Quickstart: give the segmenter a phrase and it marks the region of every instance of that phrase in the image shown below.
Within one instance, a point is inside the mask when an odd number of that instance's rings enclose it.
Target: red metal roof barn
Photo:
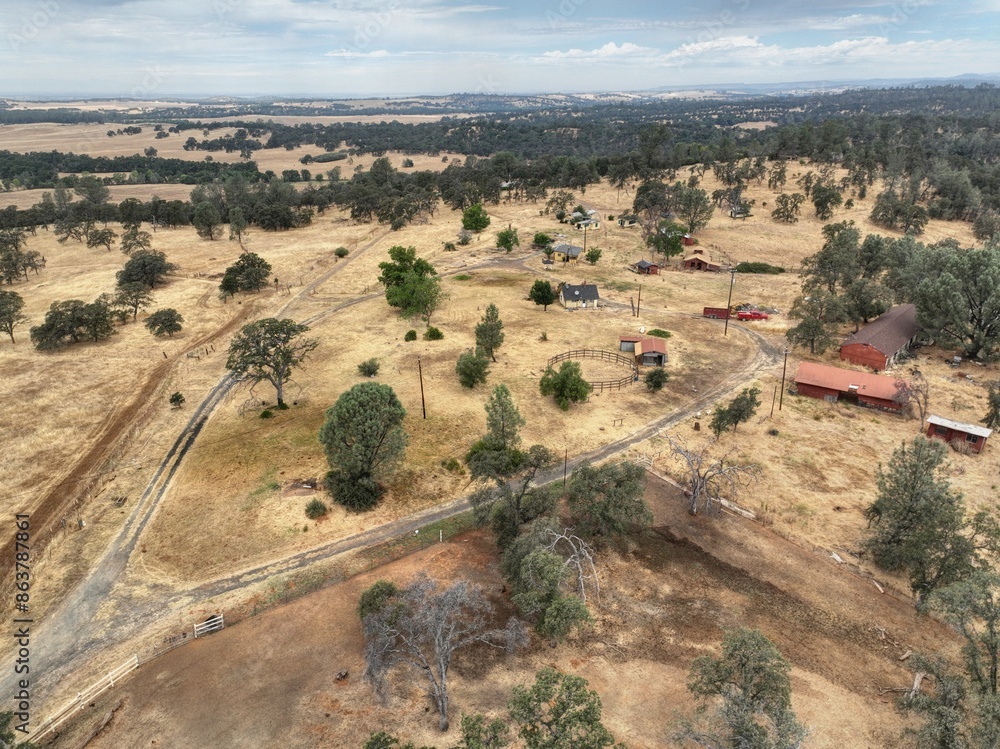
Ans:
[[[880,371],[894,363],[897,356],[908,349],[915,341],[921,329],[916,320],[916,309],[912,303],[894,307],[844,341],[840,350],[840,359],[871,367],[874,371]]]
[[[901,379],[829,366],[813,362],[802,362],[795,377],[798,394],[834,402],[843,399],[863,406],[899,412],[901,404],[893,400],[897,392],[896,384]]]

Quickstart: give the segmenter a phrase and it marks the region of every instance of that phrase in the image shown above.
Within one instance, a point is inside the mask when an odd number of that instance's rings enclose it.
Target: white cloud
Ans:
[[[541,57],[551,60],[571,59],[582,60],[604,60],[612,58],[623,57],[647,56],[659,53],[656,49],[640,46],[626,41],[620,46],[613,42],[609,42],[599,48],[587,51],[575,48],[563,51],[548,51],[543,53]]]
[[[374,50],[368,52],[346,49],[341,49],[325,53],[325,57],[348,58],[387,58],[391,56],[390,52],[384,49]]]

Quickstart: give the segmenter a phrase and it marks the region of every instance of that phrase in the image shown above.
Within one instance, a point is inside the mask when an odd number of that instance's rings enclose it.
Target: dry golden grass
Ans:
[[[524,439],[577,455],[629,433],[735,370],[750,354],[745,340],[733,331],[723,338],[721,322],[700,318],[703,305],[725,305],[729,274],[666,271],[662,276],[637,277],[625,268],[645,254],[638,229],[624,229],[607,220],[586,241],[605,250],[599,264],[548,267],[526,248],[506,257],[491,247],[495,231],[511,223],[526,246],[535,231],[565,232],[568,241],[583,244],[582,234],[541,214],[542,204],[503,204],[489,208],[494,224],[468,247],[446,252],[460,225],[457,213],[444,208],[428,221],[394,233],[329,212],[306,229],[278,234],[251,232],[248,248],[266,257],[289,294],[270,291],[252,301],[258,315],[278,313],[304,320],[379,290],[378,265],[393,244],[413,245],[443,273],[463,273],[471,279],[443,281],[449,296],[432,320],[447,336],[442,342],[401,342],[411,324],[397,318],[378,296],[325,317],[313,327],[322,344],[291,390],[299,405],[267,422],[239,412],[247,394],[235,393],[210,422],[178,476],[145,541],[149,574],[190,579],[253,563],[385,521],[463,493],[467,479],[444,470],[440,461],[461,455],[484,428],[483,403],[489,389],[463,390],[454,375],[454,359],[473,343],[472,330],[487,302],[499,304],[508,338],[491,370],[490,385],[506,381],[528,420]],[[240,306],[217,301],[214,278],[239,253],[236,244],[198,240],[190,228],[156,233],[153,245],[181,264],[180,276],[157,293],[157,306],[175,306],[186,316],[188,329],[174,341],[157,341],[135,324],[100,346],[81,345],[53,355],[36,354],[25,340],[0,350],[0,366],[12,373],[14,392],[42,392],[5,425],[17,432],[32,423],[38,436],[24,435],[4,469],[22,505],[95,433],[108,403],[156,365],[158,352],[222,325]],[[864,528],[859,509],[872,499],[874,470],[917,426],[894,417],[787,396],[772,422],[746,424],[712,449],[737,452],[764,465],[765,479],[741,499],[764,514],[778,529],[826,546],[851,546]],[[383,363],[379,379],[394,386],[407,408],[412,446],[384,504],[370,515],[349,515],[338,509],[320,523],[307,523],[301,510],[306,500],[266,487],[325,473],[323,456],[315,437],[324,410],[357,379],[356,364],[374,355]],[[653,398],[640,386],[595,397],[565,414],[537,393],[537,378],[547,358],[569,348],[616,348],[619,335],[642,326],[671,330],[668,391]],[[777,225],[767,217],[772,191],[751,187],[758,215],[738,223],[718,214],[697,237],[710,254],[796,267],[821,245],[820,222],[808,216],[795,225]],[[121,255],[59,245],[43,232],[28,245],[45,251],[51,265],[21,289],[34,323],[53,299],[90,298],[111,288]],[[185,417],[162,407],[127,457],[143,470],[118,473],[108,491],[135,496]],[[557,280],[600,283],[602,298],[627,305],[569,313],[555,305],[546,312],[524,300],[531,282],[542,274]],[[976,421],[984,389],[922,363],[932,382],[932,409],[946,416]],[[193,405],[224,373],[225,338],[207,358],[183,360],[163,392],[181,389]],[[800,289],[796,273],[738,277],[733,299],[787,308]],[[981,457],[954,456],[958,481],[976,506],[987,499],[996,462],[990,447]],[[626,212],[632,197],[600,184],[578,197],[604,217]],[[212,540],[227,550],[216,561],[194,568],[187,550]],[[780,347],[789,321],[779,315],[750,325]],[[925,239],[953,236],[971,243],[967,225],[932,222]],[[768,414],[780,367],[758,376]],[[870,199],[834,219],[852,218],[867,232]],[[420,419],[417,355],[424,369],[429,419]],[[334,268],[331,278],[299,297],[299,286]],[[117,514],[98,504],[90,512],[114,529]],[[348,259],[336,265],[330,251],[341,244],[352,251]],[[662,443],[638,446],[631,454],[660,452]],[[641,317],[631,317],[628,304],[639,299],[641,283]],[[798,352],[789,357],[788,381],[798,363]],[[301,152],[280,152],[296,164]],[[523,266],[496,263],[523,257]],[[976,367],[979,381],[995,376]],[[703,187],[716,188],[709,174]],[[773,425],[779,437],[763,433]]]

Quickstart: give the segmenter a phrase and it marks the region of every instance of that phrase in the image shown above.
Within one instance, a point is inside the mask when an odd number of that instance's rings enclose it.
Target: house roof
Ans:
[[[643,340],[643,336],[633,335],[621,335],[620,338],[620,342],[639,342]]]
[[[701,261],[707,266],[721,267],[719,263],[713,261],[706,255],[699,251],[695,253],[687,256],[683,260],[685,263],[696,260]]]
[[[553,252],[561,253],[571,257],[578,256],[583,253],[583,249],[581,247],[564,243],[560,243],[553,248]]]
[[[897,378],[856,371],[812,362],[802,362],[795,377],[795,382],[843,392],[855,392],[859,395],[890,401],[895,397],[897,391],[896,386]]]
[[[845,340],[842,345],[867,344],[889,358],[895,354],[922,329],[916,320],[915,304],[905,304],[894,307]]]
[[[563,299],[575,301],[595,301],[599,299],[598,287],[594,284],[575,285],[567,284],[563,284],[562,293]]]
[[[658,337],[648,337],[642,339],[640,343],[642,354],[653,353],[667,354],[666,340]]]
[[[634,264],[636,268],[645,270],[652,267],[659,267],[658,264],[643,260],[640,260]]]
[[[929,415],[926,420],[928,424],[938,425],[953,430],[982,437],[987,439],[992,433],[992,429],[970,424],[963,423],[940,417],[933,415]]]

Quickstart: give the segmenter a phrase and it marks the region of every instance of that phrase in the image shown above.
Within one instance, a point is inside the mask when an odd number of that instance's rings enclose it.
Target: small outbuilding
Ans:
[[[796,387],[799,394],[832,402],[844,401],[856,403],[861,406],[896,412],[900,411],[902,404],[895,400],[898,390],[897,384],[904,381],[896,378],[841,368],[813,362],[802,362],[795,376]]]
[[[840,349],[840,359],[871,367],[874,371],[881,371],[895,363],[900,355],[907,351],[916,341],[921,329],[916,319],[916,309],[914,304],[905,304],[894,307],[845,340]]]
[[[666,342],[663,338],[655,337],[628,336],[620,336],[620,351],[624,353],[630,353],[634,355],[636,364],[643,366],[654,366],[661,367],[665,365],[668,359]]]
[[[559,294],[559,299],[562,305],[568,309],[575,309],[596,308],[600,306],[600,299],[597,284],[585,284],[579,285],[563,284],[560,289]]]
[[[634,215],[624,215],[620,216],[617,222],[620,227],[624,228],[628,228],[636,226],[638,222],[638,217]]]
[[[722,270],[722,266],[718,263],[712,261],[702,250],[698,249],[683,259],[683,268],[686,270],[693,270],[717,272]]]
[[[942,439],[958,449],[967,449],[978,454],[985,448],[986,442],[992,433],[992,429],[970,424],[963,423],[932,415],[927,417],[926,422],[928,426],[926,434],[930,438]]]
[[[660,265],[645,260],[641,260],[632,265],[632,267],[636,273],[646,275],[658,275],[660,270]]]
[[[577,230],[590,229],[598,229],[600,225],[599,220],[591,218],[587,218],[582,220],[575,222],[575,226]]]
[[[552,259],[556,261],[571,263],[576,263],[583,253],[582,247],[563,243],[553,246]]]

